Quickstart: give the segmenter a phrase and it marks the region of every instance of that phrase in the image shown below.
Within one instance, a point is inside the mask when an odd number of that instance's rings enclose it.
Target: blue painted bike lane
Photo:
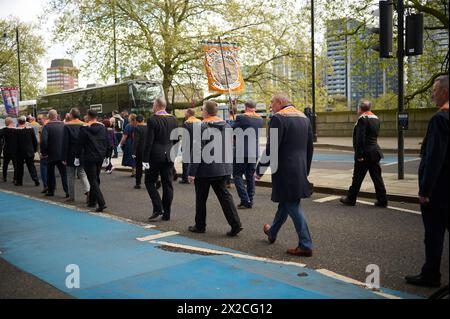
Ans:
[[[377,299],[386,297],[366,289],[323,275],[316,271],[294,264],[266,261],[232,250],[179,236],[173,236],[156,240],[137,240],[137,238],[156,238],[162,234],[158,231],[126,222],[92,214],[20,196],[0,192],[0,257],[22,270],[35,276],[64,292],[77,298],[92,299],[114,298],[187,299],[368,299]],[[80,289],[66,288],[67,265],[77,265],[80,270]],[[401,298],[418,298],[409,294],[383,289],[382,293]],[[191,246],[194,250],[173,249]]]

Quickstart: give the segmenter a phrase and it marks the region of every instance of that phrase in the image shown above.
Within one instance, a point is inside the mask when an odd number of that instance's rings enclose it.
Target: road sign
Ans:
[[[398,115],[398,125],[399,129],[404,130],[408,130],[409,126],[409,113],[405,112],[400,112]]]

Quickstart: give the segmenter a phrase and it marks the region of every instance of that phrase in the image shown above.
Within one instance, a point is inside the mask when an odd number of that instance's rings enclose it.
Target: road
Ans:
[[[375,264],[379,266],[381,271],[381,286],[400,291],[422,296],[426,296],[432,293],[433,289],[419,288],[406,285],[403,279],[405,275],[418,273],[423,262],[423,227],[417,206],[412,204],[390,203],[396,208],[407,210],[382,209],[360,203],[355,207],[342,207],[337,199],[321,202],[316,202],[330,196],[323,194],[314,194],[312,198],[304,201],[303,204],[314,241],[314,258],[304,258],[289,257],[285,253],[287,248],[295,247],[297,240],[293,225],[288,219],[275,245],[268,245],[262,230],[262,224],[271,222],[276,208],[275,204],[270,201],[270,189],[258,187],[253,210],[239,211],[244,230],[237,238],[229,238],[225,236],[228,226],[213,193],[208,204],[208,225],[206,234],[192,234],[187,231],[187,227],[193,224],[195,211],[193,186],[176,184],[172,221],[152,223],[162,232],[173,231],[179,232],[182,236],[212,245],[223,247],[257,256],[278,260],[299,262],[306,264],[307,269],[325,269],[364,282],[367,275],[365,271],[368,265]],[[111,175],[102,174],[102,185],[107,203],[109,214],[129,219],[136,222],[145,223],[153,210],[146,191],[133,189],[134,181],[127,173],[116,172]],[[40,189],[34,187],[28,179],[23,188],[16,188],[9,183],[0,183],[0,189],[11,190],[41,198]],[[443,282],[448,283],[449,255],[448,240],[447,236],[443,265]],[[75,205],[85,210],[85,205],[81,198]],[[62,194],[60,190],[54,200],[63,202]],[[235,189],[231,189],[236,200]],[[14,273],[14,268],[8,273]]]

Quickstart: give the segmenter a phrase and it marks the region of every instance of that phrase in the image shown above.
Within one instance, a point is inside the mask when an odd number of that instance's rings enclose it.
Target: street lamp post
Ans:
[[[398,62],[398,114],[402,113],[404,110],[404,58],[405,54],[404,43],[404,15],[405,9],[403,0],[398,0],[397,6],[398,20],[398,50],[397,54]],[[404,132],[402,128],[398,124],[398,179],[403,181],[404,177]]]
[[[314,0],[311,0],[311,54],[311,58],[312,70],[311,74],[312,80],[312,120],[313,136],[314,142],[317,142],[317,138],[316,115],[316,104],[315,71],[315,46],[314,13]]]

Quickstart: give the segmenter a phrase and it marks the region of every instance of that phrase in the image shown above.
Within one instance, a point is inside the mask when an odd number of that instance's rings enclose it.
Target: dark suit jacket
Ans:
[[[201,178],[220,177],[228,176],[232,175],[233,171],[232,141],[232,127],[220,118],[217,118],[213,121],[201,123],[201,136],[210,136],[210,139],[198,141],[194,139],[193,154],[193,162],[189,164],[189,176],[193,176]],[[202,155],[205,147],[212,147],[211,151],[206,153],[211,155],[214,159],[210,162],[205,160]],[[216,155],[216,148],[212,148],[213,145],[221,148],[221,158],[216,161],[214,155]],[[221,134],[216,137],[221,139],[219,141],[215,141],[215,132]],[[229,140],[224,132],[228,129],[229,131]],[[209,130],[210,134],[204,132]],[[211,143],[218,143],[216,144],[208,145]]]
[[[2,129],[1,128],[0,133],[1,138],[3,141],[3,156],[6,156],[13,157],[17,156],[18,146],[17,133],[16,128],[10,128],[6,127]]]
[[[168,114],[166,115],[153,115],[147,122],[147,134],[144,151],[143,162],[152,164],[150,163],[172,162],[170,156],[170,152],[172,148],[177,141],[172,141],[170,137],[173,130],[178,130],[178,121],[173,115]]]
[[[201,121],[198,119],[194,117],[190,117],[190,118],[186,120],[183,124],[183,143],[182,147],[183,157],[183,163],[187,164],[191,162],[192,158],[193,144],[193,139],[194,135],[193,133],[194,129],[194,125],[200,125]]]
[[[372,113],[366,113],[360,116],[353,131],[353,147],[355,151],[355,160],[362,158],[367,162],[379,162],[383,158],[383,154],[377,142],[379,134],[380,128],[380,121],[377,116]]]
[[[77,155],[77,151],[80,142],[79,137],[80,131],[85,123],[79,120],[76,120],[65,123],[64,128],[64,134],[62,156],[62,160],[66,162],[68,167],[74,167],[74,161]]]
[[[93,123],[93,124],[81,127],[79,134],[79,145],[76,154],[76,158],[79,158],[82,164],[102,163],[107,156],[109,151],[111,147],[110,142],[107,135],[107,129],[102,123],[97,122]]]
[[[448,212],[449,202],[449,185],[450,181],[449,170],[449,111],[438,111],[430,120],[426,136],[422,145],[421,155],[422,159],[419,168],[419,195],[426,197],[430,197],[431,201],[446,206]]]
[[[64,123],[60,121],[50,121],[42,128],[41,143],[41,152],[43,156],[48,156],[47,160],[50,162],[62,161],[63,157],[62,153],[63,149],[64,131]]]
[[[132,155],[135,155],[137,158],[142,159],[144,154],[145,143],[147,136],[147,126],[143,125],[137,125],[134,134],[132,150]]]
[[[255,113],[245,113],[237,115],[236,119],[232,126],[236,133],[236,129],[241,129],[245,132],[251,131],[257,139],[253,140],[249,140],[248,136],[244,136],[244,138],[242,141],[237,135],[235,145],[235,157],[238,159],[250,158],[255,160],[259,158],[259,129],[263,127],[263,120],[260,116]]]
[[[17,141],[19,146],[17,152],[17,157],[25,159],[26,158],[34,158],[35,154],[38,149],[38,144],[34,128],[17,128],[16,131],[17,137]]]
[[[313,134],[310,120],[301,112],[296,110],[292,107],[286,107],[271,118],[269,125],[269,131],[266,150],[266,154],[269,155],[274,151],[274,145],[271,144],[271,136],[273,133],[270,129],[278,129],[278,140],[274,142],[278,144],[278,164],[274,172],[274,163],[268,160],[264,163],[262,158],[258,164],[256,173],[261,177],[266,169],[270,164],[272,171],[272,201],[277,202],[295,202],[311,196],[312,190],[308,178],[311,166],[313,154]]]

